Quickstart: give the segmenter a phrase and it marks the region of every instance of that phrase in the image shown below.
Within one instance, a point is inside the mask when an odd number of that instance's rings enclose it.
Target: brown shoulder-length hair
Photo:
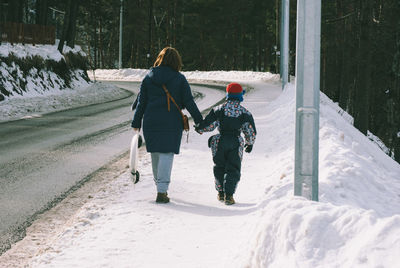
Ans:
[[[158,55],[156,60],[154,63],[153,67],[161,66],[161,65],[170,67],[176,71],[180,71],[182,67],[182,61],[181,57],[179,53],[175,48],[169,47],[165,47]]]

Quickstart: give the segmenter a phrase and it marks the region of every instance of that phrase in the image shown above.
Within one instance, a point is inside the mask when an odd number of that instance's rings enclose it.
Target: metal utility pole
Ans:
[[[282,89],[285,89],[284,88],[288,82],[289,74],[289,70],[288,72],[289,66],[289,18],[290,14],[289,13],[290,1],[288,0],[282,0],[281,3],[282,3],[281,8],[281,35],[280,60],[282,85]]]
[[[321,19],[321,0],[298,0],[297,5],[297,31],[296,54],[296,127],[295,150],[295,171],[294,194],[298,196],[303,196],[314,201],[318,201],[318,162],[319,140],[319,115],[320,73],[320,53]]]
[[[119,42],[119,65],[118,63],[119,69],[122,69],[122,37],[123,13],[123,0],[121,0],[120,11],[120,25]]]

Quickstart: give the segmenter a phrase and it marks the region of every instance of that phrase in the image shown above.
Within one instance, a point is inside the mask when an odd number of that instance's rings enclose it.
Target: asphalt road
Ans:
[[[83,181],[89,175],[128,150],[131,136],[130,123],[133,113],[129,108],[136,96],[132,92],[126,91],[126,97],[118,100],[44,115],[41,117],[8,122],[0,124],[0,254],[12,243],[24,235],[24,230],[34,218],[36,214],[46,210],[60,200],[73,187]],[[121,85],[134,91],[138,91],[139,83],[132,83]]]

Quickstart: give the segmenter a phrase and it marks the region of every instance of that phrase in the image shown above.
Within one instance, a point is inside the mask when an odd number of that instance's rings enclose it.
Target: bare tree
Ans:
[[[367,134],[369,119],[370,100],[372,67],[371,56],[371,35],[373,14],[372,1],[370,0],[360,0],[360,31],[359,46],[358,69],[357,85],[355,95],[355,101],[354,103],[355,107],[354,124],[362,133]]]
[[[48,0],[37,0],[36,3],[36,21],[35,19],[36,24],[45,25],[49,24],[48,23],[47,19],[48,5]]]
[[[62,35],[58,48],[58,49],[62,54],[64,44],[66,40],[68,46],[73,47],[74,47],[75,41],[76,28],[76,24],[78,9],[79,5],[78,0],[68,0],[66,13],[64,19]]]

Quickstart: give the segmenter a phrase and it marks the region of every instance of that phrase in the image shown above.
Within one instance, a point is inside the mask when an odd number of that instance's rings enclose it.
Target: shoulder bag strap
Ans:
[[[170,111],[170,101],[171,99],[173,103],[174,103],[178,110],[181,114],[182,118],[184,118],[184,115],[179,106],[175,101],[174,99],[169,92],[164,84],[163,83],[162,87],[164,90],[167,96],[168,111]]]

